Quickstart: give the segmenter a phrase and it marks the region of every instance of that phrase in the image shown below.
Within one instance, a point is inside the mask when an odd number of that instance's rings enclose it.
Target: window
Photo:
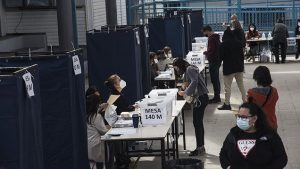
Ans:
[[[40,8],[38,7],[45,8],[55,8],[57,3],[55,2],[58,0],[4,0],[4,3],[5,7],[10,8],[24,8],[29,7]],[[76,6],[79,7],[83,7],[85,4],[85,0],[75,0]]]

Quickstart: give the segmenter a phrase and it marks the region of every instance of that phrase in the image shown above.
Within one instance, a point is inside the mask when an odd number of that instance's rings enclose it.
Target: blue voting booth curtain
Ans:
[[[43,169],[43,151],[42,147],[41,116],[40,90],[39,87],[39,73],[37,64],[29,67],[9,68],[0,67],[0,72],[0,141],[0,168],[11,169]],[[22,77],[27,72],[31,72],[34,92],[35,95],[29,98],[25,88],[25,83]]]
[[[125,31],[129,29],[139,28],[140,45],[141,57],[142,80],[142,95],[148,94],[150,92],[151,88],[151,78],[150,67],[149,48],[149,32],[148,25],[120,25],[116,26],[102,26],[101,29],[103,31],[108,31],[109,28],[110,31]],[[102,32],[99,30],[94,30],[97,32]]]
[[[202,31],[201,31],[203,27],[203,21],[202,10],[195,10],[190,13],[191,23],[191,37],[192,41],[195,37],[202,37],[203,35]]]
[[[107,99],[109,95],[109,89],[103,83],[113,74],[118,74],[121,78],[127,82],[127,85],[122,92],[130,103],[132,104],[143,97],[142,80],[141,50],[140,44],[141,38],[136,36],[140,33],[138,28],[133,29],[125,29],[107,32],[106,31],[90,33],[87,34],[87,46],[88,64],[88,68],[89,84],[97,86],[103,94],[104,98]]]
[[[42,114],[43,149],[44,151],[44,165],[45,169],[89,169],[89,164],[87,154],[87,135],[85,117],[85,97],[83,61],[81,54],[81,52],[78,53],[83,74],[75,75],[73,70],[72,57],[75,53],[66,53],[49,56],[29,56],[6,58],[0,58],[0,66],[26,66],[38,63],[40,71],[40,86],[41,92]]]
[[[172,17],[170,18],[149,18],[149,35],[150,51],[154,51],[160,50],[167,46],[171,47],[173,57],[184,57],[186,52],[185,47],[184,21],[183,18],[179,17]]]

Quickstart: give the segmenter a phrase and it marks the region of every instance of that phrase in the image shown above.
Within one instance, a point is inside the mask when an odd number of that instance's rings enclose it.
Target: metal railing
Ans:
[[[278,18],[282,18],[288,27],[290,32],[293,33],[297,23],[297,19],[300,19],[300,2],[297,0],[257,0],[257,2],[242,0],[222,0],[224,1],[208,0],[195,1],[197,0],[190,1],[192,0],[159,0],[161,1],[153,0],[139,0],[137,4],[132,4],[129,10],[136,15],[135,18],[139,22],[146,23],[148,18],[156,17],[165,15],[166,10],[171,9],[183,9],[198,10],[203,9],[203,14],[204,24],[208,24],[212,26],[214,30],[219,31],[223,30],[222,25],[223,22],[229,22],[231,14],[237,14],[245,30],[247,30],[250,23],[256,24],[258,30],[267,32],[271,31]],[[131,18],[127,19],[130,20]]]

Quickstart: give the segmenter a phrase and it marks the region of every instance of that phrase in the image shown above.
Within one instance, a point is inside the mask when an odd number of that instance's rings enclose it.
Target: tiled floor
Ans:
[[[285,145],[289,160],[286,169],[300,169],[300,162],[299,158],[300,152],[300,62],[292,61],[287,62],[289,63],[276,65],[274,64],[265,64],[271,70],[273,81],[273,86],[277,88],[279,93],[279,100],[277,108],[277,115],[279,127],[279,133]],[[205,164],[205,169],[221,169],[218,155],[224,139],[231,127],[235,125],[235,119],[231,111],[219,111],[215,108],[220,105],[209,105],[206,111],[204,120],[205,124],[205,146],[208,153],[203,157],[201,157]],[[195,148],[195,140],[192,123],[191,111],[187,111],[186,114],[187,129],[186,127],[187,137],[187,149],[191,150]],[[141,158],[137,165],[137,169],[143,169],[147,168],[156,169],[160,169],[160,158]],[[252,79],[252,74],[255,68],[259,65],[265,65],[263,64],[254,64],[246,64],[245,69],[245,77],[244,79],[246,90],[256,85]],[[231,101],[234,109],[237,109],[239,104],[242,102],[240,94],[238,89],[236,83],[233,83],[232,90],[232,97]],[[182,158],[186,157],[187,152],[183,151],[182,139],[180,137],[180,151],[181,149],[180,157]],[[213,91],[209,83],[209,91]],[[220,97],[224,98],[224,94]]]

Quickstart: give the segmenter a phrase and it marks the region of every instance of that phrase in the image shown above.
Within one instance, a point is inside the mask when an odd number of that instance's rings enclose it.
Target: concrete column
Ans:
[[[117,25],[117,7],[116,0],[106,0],[106,11],[107,25]]]
[[[74,44],[74,48],[78,48],[78,41],[77,28],[76,11],[75,0],[58,0],[57,3],[57,12],[58,26],[59,44],[60,50],[73,50],[73,46]]]

